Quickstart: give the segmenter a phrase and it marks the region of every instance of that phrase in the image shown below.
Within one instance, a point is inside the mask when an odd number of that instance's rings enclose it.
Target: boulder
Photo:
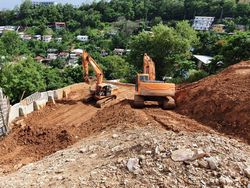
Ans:
[[[178,162],[192,160],[195,153],[195,152],[190,149],[179,149],[174,151],[173,151],[171,156],[172,160]]]

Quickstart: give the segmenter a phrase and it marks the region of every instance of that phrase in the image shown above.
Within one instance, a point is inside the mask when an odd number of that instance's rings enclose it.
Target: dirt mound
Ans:
[[[190,119],[187,117],[183,115],[176,113],[172,111],[163,110],[158,107],[156,108],[145,108],[144,111],[147,115],[147,116],[152,118],[155,121],[161,125],[164,129],[169,130],[176,132],[186,131],[189,132],[199,132],[214,133],[214,132],[211,128],[204,125],[202,125],[194,120]]]
[[[85,123],[84,127],[81,127],[81,131],[88,132],[86,133],[93,132],[99,132],[105,129],[115,128],[120,126],[121,123],[123,125],[123,129],[129,128],[136,124],[137,126],[138,122],[141,126],[146,125],[147,121],[143,119],[147,118],[139,111],[132,108],[131,107],[131,101],[127,100],[124,100],[115,105],[110,106],[101,110],[97,112],[95,116],[90,119],[87,123]]]
[[[17,142],[20,145],[26,145],[37,146],[43,153],[47,151],[49,148],[49,151],[57,150],[59,148],[64,148],[71,144],[72,140],[72,139],[67,130],[60,130],[56,131],[51,129],[37,128],[37,129],[33,127],[27,126],[27,127],[19,129],[16,134]]]
[[[177,110],[179,113],[187,115],[211,126],[221,132],[243,138],[250,143],[250,73],[250,61],[246,61],[229,67],[220,73],[206,78],[198,82],[182,86],[178,90],[176,96],[177,106],[178,104]]]
[[[83,138],[113,126],[113,127],[120,126],[119,122],[127,122],[127,126],[132,126],[131,123],[136,120],[134,116],[134,113],[130,106],[127,102],[119,102],[117,99],[118,104],[113,104],[106,108],[100,110],[92,104],[86,104],[82,102],[82,98],[87,91],[86,87],[81,90],[70,94],[68,100],[57,101],[57,105],[49,105],[39,111],[33,112],[26,117],[17,121],[9,135],[0,141],[0,172],[7,173],[14,171],[27,164],[41,159],[57,151],[65,148],[69,146]],[[128,92],[131,88],[124,87],[120,89],[125,92],[118,96],[120,100],[127,98]]]

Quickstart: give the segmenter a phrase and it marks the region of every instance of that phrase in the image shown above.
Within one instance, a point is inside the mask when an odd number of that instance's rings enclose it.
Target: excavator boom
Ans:
[[[97,83],[96,83],[97,85],[102,84],[103,80],[103,74],[102,70],[92,57],[85,51],[84,51],[82,55],[83,63],[82,63],[84,71],[84,80],[87,84],[88,83],[90,82],[89,77],[89,70],[88,65],[90,64],[93,68],[97,79]]]
[[[149,80],[154,80],[156,79],[155,72],[155,64],[151,58],[145,53],[144,56],[144,62],[143,66],[144,70],[144,74],[148,74],[149,76]]]

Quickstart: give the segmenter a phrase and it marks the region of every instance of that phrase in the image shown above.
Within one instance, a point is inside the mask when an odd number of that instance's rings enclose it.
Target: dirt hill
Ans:
[[[243,138],[250,143],[250,61],[246,61],[229,67],[220,73],[216,75],[208,77],[198,82],[186,85],[179,88],[176,96],[178,108],[177,107],[177,112],[184,114],[210,126],[221,132]]]

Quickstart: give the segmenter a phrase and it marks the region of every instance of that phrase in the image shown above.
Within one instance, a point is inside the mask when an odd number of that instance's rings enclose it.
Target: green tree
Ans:
[[[180,60],[184,60],[189,58],[191,54],[190,49],[198,43],[198,38],[197,40],[196,32],[189,26],[187,22],[178,22],[176,28],[176,29],[161,24],[152,28],[152,33],[148,33],[144,32],[139,34],[139,35],[134,37],[131,42],[131,51],[129,59],[140,69],[141,69],[143,62],[143,54],[148,53],[151,58],[155,61],[158,78],[167,75],[165,74],[172,75],[173,73],[174,64],[180,61]]]
[[[0,39],[0,57],[8,55],[7,54],[7,52],[4,44]]]
[[[18,55],[20,52],[21,40],[16,32],[8,31],[9,32],[4,32],[3,37],[2,35],[1,40],[7,53],[12,56]]]
[[[68,85],[71,84],[75,83],[79,83],[83,81],[83,72],[82,67],[78,65],[78,66],[73,67],[71,66],[66,67],[63,71],[62,74],[64,81],[64,83]]]
[[[159,24],[162,24],[163,21],[161,17],[155,17],[152,22],[152,25],[155,26]]]
[[[31,59],[31,58],[26,59],[28,60],[21,61],[15,64],[10,63],[3,66],[3,67],[0,73],[0,84],[4,91],[10,98],[12,103],[17,102],[18,102],[24,93],[24,97],[28,96],[33,93],[38,91],[42,91],[46,89],[46,82],[45,84],[41,71],[42,73],[42,67]]]
[[[104,71],[103,69],[106,78],[109,79],[118,79],[125,78],[128,73],[129,73],[130,69],[129,63],[126,62],[122,57],[115,55],[111,56],[107,56],[103,58],[101,62],[104,67]]]
[[[223,46],[221,55],[223,55],[224,59],[224,63],[228,65],[234,64],[244,60],[249,60],[250,58],[250,32],[240,32],[236,34],[231,36],[228,40],[226,44]]]
[[[63,69],[66,63],[64,59],[54,59],[56,60],[52,60],[49,65],[53,68],[62,69]]]
[[[214,32],[210,32],[209,31],[205,32],[200,32],[199,31],[198,36],[200,40],[200,45],[195,48],[194,53],[197,54],[201,54],[210,56],[214,56],[221,52],[220,51],[226,40],[227,36],[227,35],[218,34]]]
[[[45,68],[43,72],[43,77],[45,81],[46,85],[46,90],[52,90],[64,87],[65,85],[66,87],[66,83],[65,83],[63,78],[62,75],[61,71],[59,69],[51,68],[47,67],[49,68]]]
[[[18,16],[20,20],[20,24],[25,26],[29,26],[32,25],[33,17],[32,19],[33,12],[32,8],[33,10],[32,2],[29,0],[25,0],[20,6],[19,12]]]
[[[234,32],[236,28],[236,25],[234,21],[230,20],[229,21],[225,21],[225,27],[226,27],[225,31],[229,33],[232,32]]]

